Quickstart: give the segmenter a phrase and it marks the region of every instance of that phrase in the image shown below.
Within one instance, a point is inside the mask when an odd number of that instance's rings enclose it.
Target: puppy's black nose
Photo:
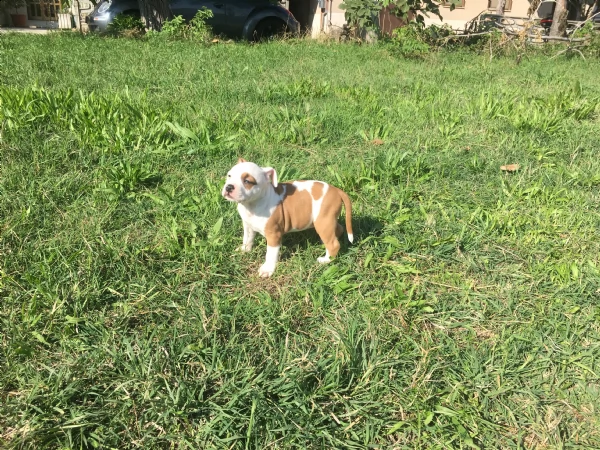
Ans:
[[[231,193],[235,188],[234,185],[230,184],[228,184],[225,189],[227,193]]]

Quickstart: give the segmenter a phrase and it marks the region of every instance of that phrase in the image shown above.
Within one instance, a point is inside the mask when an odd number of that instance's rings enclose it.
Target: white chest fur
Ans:
[[[265,229],[267,223],[273,214],[273,212],[282,200],[283,196],[278,195],[273,189],[267,195],[256,202],[249,205],[239,204],[238,203],[237,208],[241,218],[244,223],[245,227],[249,227],[253,231],[265,236]]]
[[[268,210],[263,214],[257,214],[253,211],[247,209],[244,205],[238,204],[238,211],[243,222],[247,226],[255,232],[259,233],[264,236],[265,234],[265,228],[267,223],[269,219],[273,212]]]

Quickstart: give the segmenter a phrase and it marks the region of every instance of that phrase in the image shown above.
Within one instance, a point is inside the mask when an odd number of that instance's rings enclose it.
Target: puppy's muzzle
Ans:
[[[230,194],[235,189],[234,185],[230,184],[226,185],[225,189],[226,193]]]

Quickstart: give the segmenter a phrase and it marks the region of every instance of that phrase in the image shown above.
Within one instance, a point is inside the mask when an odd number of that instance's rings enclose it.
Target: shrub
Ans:
[[[113,35],[139,35],[143,33],[145,28],[143,23],[140,18],[127,14],[118,14],[113,20],[107,27],[107,33]]]
[[[210,26],[205,22],[209,19],[213,17],[212,11],[204,7],[198,11],[192,20],[187,24],[182,16],[176,16],[172,19],[164,22],[161,32],[152,32],[149,36],[160,37],[172,40],[192,40],[207,41],[213,35]]]
[[[587,39],[586,45],[579,47],[588,55],[597,57],[600,56],[600,32],[594,29],[594,26],[592,22],[587,22],[584,26],[575,31],[573,35],[574,38],[582,38]]]
[[[370,30],[376,28],[377,17],[382,8],[381,3],[375,0],[344,0],[339,9],[345,10],[345,17],[350,26]]]
[[[417,58],[422,57],[430,52],[431,48],[430,44],[425,41],[423,29],[418,23],[409,23],[408,25],[398,28],[393,31],[391,40],[394,50],[398,52],[401,56],[409,58]]]

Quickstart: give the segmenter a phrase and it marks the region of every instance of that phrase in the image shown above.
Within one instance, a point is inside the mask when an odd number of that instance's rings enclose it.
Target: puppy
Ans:
[[[227,173],[227,180],[222,191],[222,196],[229,201],[236,202],[238,210],[243,222],[244,233],[242,246],[238,250],[246,252],[251,251],[256,233],[266,236],[267,248],[265,263],[260,267],[259,273],[260,277],[269,277],[274,273],[278,260],[283,235],[288,232],[299,231],[314,227],[326,247],[326,254],[316,260],[320,263],[326,263],[339,252],[340,245],[338,238],[343,232],[343,228],[337,221],[343,203],[346,213],[346,227],[349,241],[353,242],[351,202],[346,193],[336,187],[320,181],[297,181],[278,184],[276,171],[271,167],[264,168],[240,158],[237,164]]]

